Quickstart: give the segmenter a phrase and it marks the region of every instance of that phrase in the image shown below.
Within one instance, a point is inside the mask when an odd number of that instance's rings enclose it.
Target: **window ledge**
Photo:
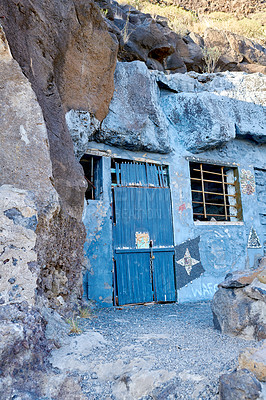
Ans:
[[[213,225],[240,225],[240,226],[244,225],[244,221],[194,221],[194,224],[197,225],[206,225],[204,226]]]

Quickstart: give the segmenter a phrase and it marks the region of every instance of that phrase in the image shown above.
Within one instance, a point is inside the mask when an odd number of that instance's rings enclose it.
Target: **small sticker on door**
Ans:
[[[136,248],[139,249],[144,249],[149,248],[149,241],[150,243],[149,233],[136,232],[135,236],[136,238]]]

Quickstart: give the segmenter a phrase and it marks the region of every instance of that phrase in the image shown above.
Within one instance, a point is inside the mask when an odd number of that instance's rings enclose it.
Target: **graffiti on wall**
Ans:
[[[256,231],[252,226],[249,233],[248,242],[248,248],[260,248],[262,247],[258,236]]]
[[[205,271],[203,267],[200,260],[199,246],[200,236],[192,240],[189,240],[179,245],[175,246],[175,261],[176,281],[176,285],[177,289],[179,289],[196,279]]]
[[[241,177],[241,184],[242,192],[243,194],[252,195],[255,193],[255,178],[251,171],[249,170],[242,169],[241,172],[240,179]]]
[[[193,288],[192,286],[191,290],[194,297],[194,298],[198,299],[199,298],[205,298],[212,297],[217,290],[218,288],[218,284],[215,284],[211,282],[207,282],[209,283],[202,283],[201,287]]]
[[[135,236],[136,240],[136,248],[139,249],[144,249],[149,248],[149,244],[150,240],[149,237],[149,233],[146,233],[136,232]]]

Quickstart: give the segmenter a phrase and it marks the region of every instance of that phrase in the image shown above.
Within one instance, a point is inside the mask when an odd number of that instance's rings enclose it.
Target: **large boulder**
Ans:
[[[171,150],[171,140],[174,140],[191,152],[196,153],[225,144],[236,137],[248,138],[260,143],[266,143],[266,131],[265,127],[266,81],[265,76],[261,74],[249,75],[243,72],[231,73],[200,74],[193,72],[182,74],[178,73],[169,75],[159,71],[150,71],[144,63],[139,61],[118,63],[115,74],[115,81],[116,89],[110,105],[109,113],[102,123],[89,113],[81,110],[70,110],[66,117],[68,126],[73,139],[76,155],[83,155],[89,141],[94,140],[116,146],[121,146],[130,150],[141,150],[166,153]]]
[[[109,113],[102,123],[95,136],[96,140],[109,144],[114,145],[132,150],[146,150],[156,152],[166,153],[170,151],[168,131],[168,123],[166,117],[161,108],[159,103],[158,88],[152,76],[144,63],[136,61],[129,63],[118,63],[115,74],[116,89],[110,105],[110,109]]]
[[[225,374],[220,377],[219,388],[219,396],[220,400],[254,400],[261,399],[262,388],[260,383],[253,374],[246,370],[241,370],[239,371],[235,371],[230,374]]]
[[[265,318],[266,312],[266,284],[259,281],[260,274],[265,275],[261,268],[256,271],[246,271],[228,275],[224,282],[218,285],[218,289],[213,298],[212,305],[212,309],[215,327],[225,333],[242,337],[246,339],[252,339],[259,340],[266,339],[266,322]]]
[[[163,109],[169,120],[174,127],[180,140],[186,149],[193,152],[199,152],[222,144],[235,138],[235,122],[231,115],[231,100],[225,97],[219,97],[214,94],[206,93],[180,93],[169,96],[165,96],[162,100]]]
[[[266,382],[266,341],[263,341],[261,346],[257,348],[247,348],[241,352],[238,359],[240,369],[246,369],[250,371],[255,375],[258,380],[262,382]]]
[[[266,82],[264,76],[260,74],[249,75],[242,73],[197,74],[192,72],[184,76],[177,74],[169,76],[157,71],[152,71],[159,85],[164,90],[160,100],[161,105],[168,119],[176,132],[176,136],[184,145],[187,149],[193,152],[199,152],[217,146],[237,137],[252,139],[259,143],[266,143],[266,138],[265,120],[266,116],[265,106],[266,102],[265,92]],[[256,120],[253,119],[256,114]]]

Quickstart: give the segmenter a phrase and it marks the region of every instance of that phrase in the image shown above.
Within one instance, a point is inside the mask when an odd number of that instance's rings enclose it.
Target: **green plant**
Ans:
[[[121,31],[122,36],[124,44],[125,43],[129,40],[129,39],[131,32],[130,34],[128,30],[129,18],[131,9],[129,9],[127,16],[126,22],[122,30]]]
[[[76,316],[75,315],[74,313],[72,317],[72,318],[66,320],[66,322],[70,325],[70,329],[69,334],[81,334],[82,332],[82,331],[78,324],[78,320]]]
[[[108,13],[108,9],[105,9],[101,8],[100,11],[103,17],[106,17]]]
[[[92,313],[90,308],[88,307],[82,307],[79,309],[80,317],[83,318],[92,318]]]
[[[222,53],[220,49],[216,47],[209,47],[205,46],[202,50],[204,62],[205,62],[205,65],[203,69],[203,72],[211,73],[215,72],[217,64],[219,60]]]

